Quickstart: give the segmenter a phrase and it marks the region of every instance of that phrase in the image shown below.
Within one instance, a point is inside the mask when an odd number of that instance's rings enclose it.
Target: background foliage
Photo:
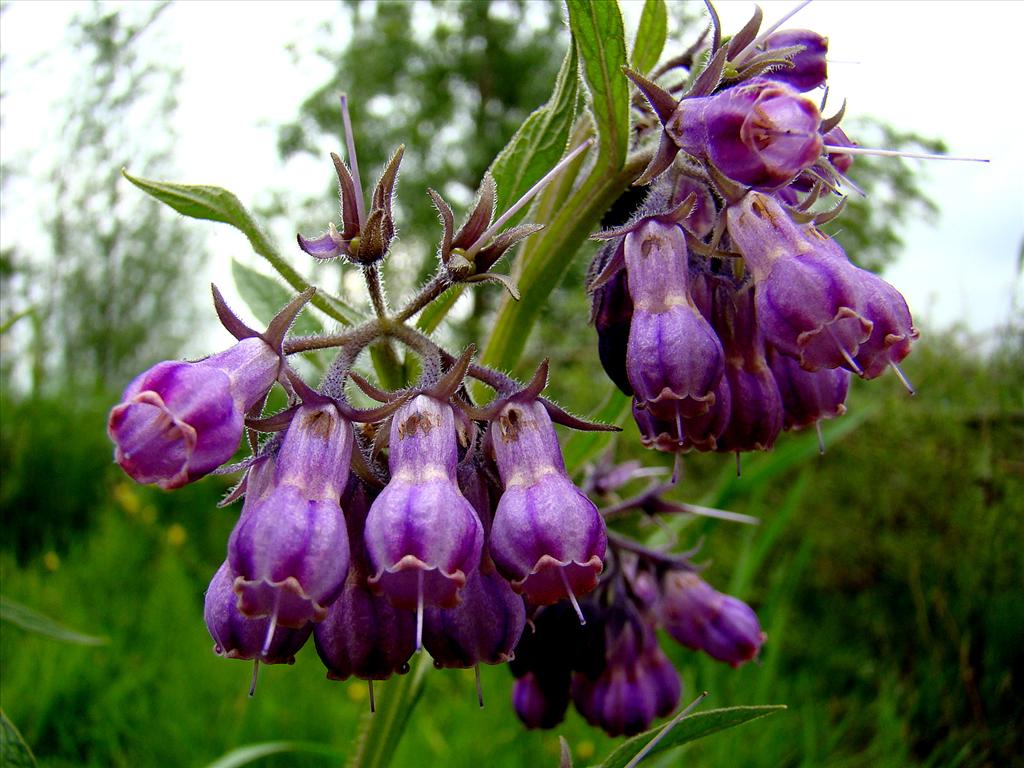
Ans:
[[[292,753],[266,757],[264,765],[337,764],[345,758],[367,703],[363,683],[329,683],[310,649],[290,669],[264,668],[256,698],[247,698],[249,666],[216,659],[201,619],[203,590],[222,553],[237,510],[214,508],[229,482],[217,477],[171,494],[133,485],[113,466],[103,429],[107,409],[134,370],[176,353],[180,327],[159,290],[147,301],[119,305],[101,292],[132,276],[181,296],[201,247],[189,240],[197,226],[157,212],[116,174],[129,159],[133,170],[159,169],[169,147],[134,147],[118,138],[142,94],[160,93],[157,117],[169,126],[175,76],[142,55],[139,45],[160,14],[126,19],[99,7],[76,21],[83,56],[100,74],[69,108],[66,154],[79,162],[54,177],[54,242],[45,254],[3,253],[4,327],[0,502],[4,528],[0,559],[4,596],[106,642],[96,645],[66,645],[7,621],[0,625],[1,706],[44,765],[202,765],[246,743],[283,740],[336,745],[334,754]],[[746,529],[700,518],[677,531],[683,546],[704,538],[709,580],[755,605],[770,635],[760,663],[734,671],[675,647],[687,692],[712,691],[707,707],[785,702],[789,712],[686,747],[686,760],[703,765],[802,766],[1002,765],[1021,753],[1024,593],[1020,578],[1023,546],[1024,333],[1017,317],[996,340],[927,332],[905,367],[921,393],[911,400],[890,377],[852,390],[849,415],[829,427],[827,455],[818,459],[813,435],[787,435],[774,453],[749,459],[739,480],[728,457],[689,458],[679,496],[759,516],[763,525]],[[350,24],[355,42],[339,53],[326,47],[336,35],[328,25],[319,44],[337,65],[336,74],[308,97],[298,122],[280,127],[282,154],[305,151],[316,131],[338,133],[334,93],[342,87],[365,109],[354,116],[365,176],[370,176],[397,143],[408,143],[399,217],[412,268],[433,249],[437,218],[418,194],[428,185],[467,204],[484,169],[529,112],[547,100],[567,40],[558,6],[514,3],[433,4],[425,27],[409,5],[349,3],[336,24]],[[429,672],[424,697],[396,750],[396,764],[492,765],[557,764],[556,734],[523,731],[508,705],[512,679],[505,669],[483,669],[486,709],[477,710],[471,672]],[[612,392],[596,362],[582,290],[585,253],[573,261],[526,350],[523,368],[547,355],[558,361],[553,396],[577,411],[593,413]],[[913,177],[898,164],[856,162],[871,208],[854,201],[841,235],[860,259],[879,267],[898,253],[900,217],[931,209]],[[600,760],[618,744],[571,715],[562,729],[580,766]],[[453,334],[455,343],[475,337],[492,322],[498,289],[478,290]],[[663,460],[642,450],[628,426],[618,456]],[[323,225],[323,196],[301,214],[311,231]],[[889,145],[930,141],[877,128]],[[14,351],[38,371],[28,378],[7,362]],[[281,191],[274,216],[299,204]],[[395,691],[394,681],[378,689],[379,702]],[[61,279],[40,279],[59,263]]]

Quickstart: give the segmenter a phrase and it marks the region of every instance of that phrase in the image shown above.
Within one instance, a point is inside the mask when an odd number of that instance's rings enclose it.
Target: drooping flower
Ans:
[[[716,388],[723,374],[723,352],[721,344],[710,325],[697,308],[689,294],[687,251],[685,239],[679,226],[652,219],[646,221],[625,236],[624,257],[634,309],[627,350],[627,372],[637,400],[658,418],[664,420],[696,416],[706,412],[714,404]]]
[[[595,506],[572,482],[568,476],[550,416],[540,400],[513,396],[502,406],[490,427],[490,436],[504,489],[496,510],[490,542],[492,556],[499,569],[530,602],[543,605],[586,594],[596,586],[606,548],[605,525]]]
[[[582,673],[574,674],[572,682],[572,698],[581,715],[591,724],[600,727],[612,736],[636,734],[649,728],[655,718],[668,715],[676,708],[682,690],[678,674],[658,645],[653,626],[644,621],[634,607],[613,606],[604,617],[605,644],[606,652],[605,665],[600,675],[594,678]]]
[[[624,394],[633,395],[627,371],[627,348],[633,312],[633,303],[629,292],[627,271],[622,269],[593,291],[591,320],[598,335],[598,350],[601,363],[608,376]],[[593,271],[600,272],[611,255],[622,244],[613,240],[602,248],[603,256],[599,254],[594,263]]]
[[[200,478],[230,459],[237,448],[243,431],[245,414],[262,400],[281,373],[284,365],[281,352],[284,332],[312,294],[311,290],[299,296],[281,311],[262,335],[247,327],[226,307],[218,291],[214,288],[214,302],[223,323],[239,342],[229,349],[196,362],[164,361],[136,377],[125,390],[120,404],[113,408],[108,418],[108,434],[116,445],[115,458],[127,474],[140,483],[155,484],[166,489],[177,488]]]
[[[457,444],[455,417],[451,406],[429,394],[420,394],[407,402],[392,417],[389,447],[390,481],[370,507],[363,538],[371,568],[369,583],[373,588],[384,592],[397,607],[412,608],[433,605],[451,607],[459,602],[459,594],[469,575],[479,565],[483,540],[483,530],[475,512],[458,487],[456,474]]]
[[[258,660],[267,664],[293,663],[295,654],[306,643],[313,626],[308,623],[299,629],[271,628],[271,618],[250,618],[242,614],[237,608],[237,597],[233,589],[236,576],[226,560],[216,572],[206,592],[204,604],[204,619],[215,644],[213,649],[218,655],[233,659]],[[272,636],[268,639],[268,630]]]
[[[823,419],[831,419],[846,412],[845,402],[848,392],[850,373],[844,369],[823,369],[812,372],[803,370],[795,359],[778,353],[769,348],[768,361],[782,398],[783,406],[783,429],[799,429],[813,425]]]
[[[458,606],[446,609],[433,607],[425,612],[423,643],[437,666],[444,668],[464,668],[480,664],[500,664],[508,661],[522,633],[525,622],[525,607],[522,598],[513,591],[508,581],[499,575],[487,557],[478,570],[471,572],[462,591],[462,599]]]
[[[716,439],[716,449],[720,451],[737,452],[770,449],[781,431],[783,423],[783,406],[778,387],[766,360],[764,344],[755,313],[753,291],[748,289],[735,290],[732,286],[722,283],[713,292],[713,324],[726,352],[726,375],[730,396],[731,408],[727,427]]]
[[[249,616],[271,616],[284,627],[298,627],[310,621],[320,621],[327,615],[327,606],[339,596],[349,567],[349,542],[339,500],[349,478],[354,436],[351,423],[328,398],[310,398],[295,410],[278,453],[270,486],[262,495],[248,500],[229,541],[229,560],[238,577],[235,586],[241,611]]]
[[[512,697],[514,710],[521,722],[529,729],[551,729],[563,721],[570,699],[569,676],[566,672],[564,681],[544,677],[532,672],[528,672],[515,681]]]
[[[415,650],[415,614],[411,611],[395,607],[384,596],[374,594],[367,584],[369,569],[361,537],[371,501],[369,489],[353,476],[342,499],[351,548],[351,566],[340,596],[331,604],[323,621],[315,625],[314,634],[317,653],[327,669],[327,678],[334,680],[344,680],[352,676],[366,680],[381,680],[408,670],[408,662]]]
[[[491,485],[487,478],[488,471],[481,460],[470,459],[458,465],[459,486],[476,511],[484,528],[484,546],[479,568],[471,572],[461,593],[461,603],[451,608],[430,607],[424,613],[423,644],[432,657],[436,666],[443,668],[464,668],[481,664],[500,664],[510,660],[524,629],[526,614],[523,598],[515,593],[507,580],[497,572],[489,551],[491,528],[493,517]]]
[[[765,640],[756,615],[750,607],[738,599],[718,592],[693,572],[674,570],[664,575],[662,585],[661,620],[667,632],[682,645],[706,652],[712,657],[736,667],[756,656]]]
[[[829,253],[827,239],[813,238],[791,220],[783,208],[769,196],[750,191],[738,204],[730,207],[727,213],[728,231],[753,275],[758,324],[766,341],[782,353],[798,359],[805,370],[845,367],[858,372],[859,366],[853,361],[860,347],[872,334],[873,322],[863,314],[864,272]]]

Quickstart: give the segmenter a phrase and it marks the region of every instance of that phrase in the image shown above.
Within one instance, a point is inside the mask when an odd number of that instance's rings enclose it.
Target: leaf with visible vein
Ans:
[[[243,233],[249,241],[256,253],[265,258],[293,289],[298,292],[304,291],[311,286],[280,254],[277,249],[262,231],[249,213],[234,194],[220,187],[205,185],[189,185],[149,180],[131,176],[124,168],[121,173],[128,181],[157,200],[164,203],[185,216],[229,224]],[[311,303],[330,317],[349,326],[358,320],[358,313],[344,305],[337,298],[330,298],[317,294],[312,299]]]
[[[785,705],[758,705],[717,709],[695,713],[684,718],[651,750],[650,755],[657,754],[666,750],[733,727],[786,710]],[[656,728],[633,737],[620,745],[598,768],[624,768],[635,755],[653,738],[660,732],[661,728]]]
[[[497,211],[501,213],[513,204],[557,163],[564,154],[575,118],[578,95],[578,69],[576,46],[570,43],[549,100],[530,115],[495,159],[490,169],[497,186]],[[525,216],[525,209],[508,221],[508,228],[512,227]]]
[[[645,0],[644,6],[637,31],[631,58],[633,69],[643,74],[647,74],[657,63],[660,57],[667,38],[667,11],[665,0]]]
[[[617,3],[591,0],[567,0],[570,29],[578,49],[599,139],[599,162],[603,167],[613,170],[621,169],[626,157],[629,134],[629,92],[627,79],[622,70],[627,63],[624,29],[620,10]]]
[[[35,768],[37,763],[31,751],[18,730],[8,718],[5,712],[0,709],[0,762],[4,768]]]

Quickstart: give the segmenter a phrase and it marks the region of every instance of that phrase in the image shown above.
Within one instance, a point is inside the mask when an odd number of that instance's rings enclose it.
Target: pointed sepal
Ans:
[[[315,287],[311,286],[293,298],[271,321],[266,331],[262,334],[257,334],[273,349],[280,352],[283,346],[284,337],[300,311],[312,298],[316,291]]]
[[[475,243],[486,230],[493,218],[496,201],[496,186],[493,176],[488,172],[484,176],[474,208],[454,238],[454,247],[468,248]]]
[[[227,331],[238,340],[259,337],[259,333],[246,325],[227,305],[220,291],[215,285],[211,284],[214,305],[217,316]]]
[[[623,71],[626,75],[642,93],[654,111],[662,125],[666,124],[671,118],[679,107],[679,103],[671,94],[640,74],[624,66]]]

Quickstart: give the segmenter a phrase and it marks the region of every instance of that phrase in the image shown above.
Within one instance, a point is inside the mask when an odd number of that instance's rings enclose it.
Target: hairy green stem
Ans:
[[[394,319],[400,322],[404,322],[438,298],[446,291],[454,285],[442,269],[423,286],[417,294],[407,302],[405,306],[396,313]]]
[[[386,301],[385,297],[379,269],[377,264],[371,264],[366,266],[362,270],[363,274],[374,310],[378,318],[384,319],[388,318]]]

